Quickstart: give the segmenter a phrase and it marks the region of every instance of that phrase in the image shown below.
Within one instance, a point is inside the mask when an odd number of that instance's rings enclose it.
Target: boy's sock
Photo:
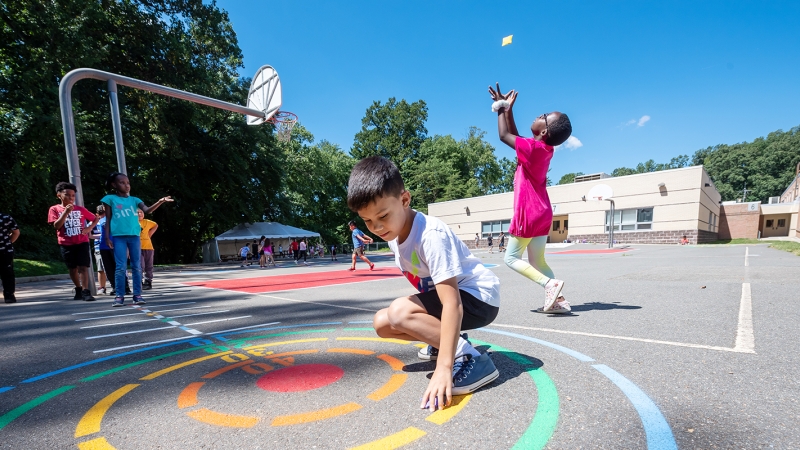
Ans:
[[[457,358],[469,354],[475,357],[481,356],[480,354],[464,337],[460,336],[456,347],[455,356]]]

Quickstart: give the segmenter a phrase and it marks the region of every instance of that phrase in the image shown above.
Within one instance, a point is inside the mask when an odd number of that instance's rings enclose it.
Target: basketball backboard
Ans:
[[[263,65],[256,73],[252,80],[251,86],[248,94],[247,107],[264,112],[265,117],[259,117],[247,116],[247,125],[259,125],[269,120],[274,114],[278,112],[282,104],[282,92],[280,79],[276,70],[272,67],[268,65]]]
[[[613,196],[613,191],[611,187],[605,184],[599,184],[592,187],[589,191],[587,195],[587,200],[597,201],[610,200]]]

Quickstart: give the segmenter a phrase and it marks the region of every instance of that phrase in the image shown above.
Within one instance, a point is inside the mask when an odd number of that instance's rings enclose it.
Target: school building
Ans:
[[[798,235],[797,220],[800,197],[784,198],[770,205],[721,202],[721,196],[702,165],[683,168],[617,177],[601,173],[577,177],[573,183],[547,187],[553,211],[553,219],[548,242],[580,242],[607,243],[611,225],[610,200],[592,200],[590,193],[598,185],[605,185],[611,189],[615,208],[613,224],[615,242],[623,244],[631,243],[660,244],[678,243],[684,235],[693,244],[739,237],[758,237]],[[446,222],[469,247],[474,247],[476,232],[479,236],[481,248],[486,246],[486,239],[490,234],[496,239],[501,231],[507,233],[513,211],[513,192],[428,204],[428,213]],[[797,186],[798,178],[792,186]]]

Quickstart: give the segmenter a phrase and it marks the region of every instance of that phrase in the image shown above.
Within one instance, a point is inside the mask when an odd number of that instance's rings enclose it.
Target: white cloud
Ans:
[[[570,150],[574,150],[583,146],[582,142],[578,138],[574,136],[570,136],[564,143],[556,147],[555,148],[556,152],[562,148],[566,148]]]
[[[632,125],[636,125],[637,127],[641,127],[645,125],[651,118],[649,115],[643,115],[641,118],[637,119],[631,119],[625,122],[621,123],[620,128],[624,128]]]

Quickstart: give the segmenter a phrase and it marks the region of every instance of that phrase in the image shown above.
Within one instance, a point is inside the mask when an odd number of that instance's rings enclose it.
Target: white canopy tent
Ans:
[[[275,246],[276,250],[282,245],[285,250],[293,238],[319,238],[321,234],[274,222],[261,222],[240,224],[233,228],[217,236],[203,245],[203,262],[217,262],[228,257],[235,257],[242,246],[259,239],[263,236],[270,239]]]

